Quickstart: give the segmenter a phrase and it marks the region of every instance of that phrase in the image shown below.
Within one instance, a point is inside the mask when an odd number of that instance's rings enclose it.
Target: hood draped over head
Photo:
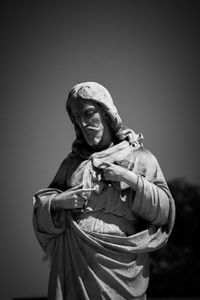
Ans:
[[[131,142],[136,140],[137,135],[130,129],[122,125],[122,121],[113,102],[112,98],[110,94],[106,88],[100,84],[96,82],[83,82],[77,84],[73,87],[69,93],[68,98],[66,104],[66,109],[73,124],[74,124],[76,135],[76,139],[73,143],[72,147],[72,151],[77,152],[75,153],[80,153],[80,148],[83,152],[83,148],[86,144],[81,131],[79,127],[76,123],[73,116],[71,109],[71,105],[72,101],[76,100],[76,99],[93,101],[97,103],[102,107],[104,111],[111,121],[111,127],[113,131],[115,138],[120,141],[127,139]],[[141,139],[143,135],[139,135],[141,136],[137,139]]]
[[[117,130],[121,127],[122,123],[121,119],[113,102],[112,98],[110,94],[106,88],[98,83],[94,82],[84,82],[78,84],[73,87],[69,94],[68,99],[66,104],[66,108],[73,123],[74,123],[73,116],[71,112],[70,105],[71,101],[75,99],[89,100],[94,101],[102,106],[105,111],[105,112],[110,118],[112,123],[112,127],[114,131],[119,131]]]

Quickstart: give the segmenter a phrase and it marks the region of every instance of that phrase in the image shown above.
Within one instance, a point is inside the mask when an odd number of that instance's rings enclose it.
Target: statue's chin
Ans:
[[[102,134],[98,133],[100,134],[98,134],[91,136],[85,136],[85,139],[88,145],[92,147],[98,146],[98,145],[100,142],[102,138]]]
[[[97,146],[100,142],[101,139],[99,138],[94,138],[92,139],[86,139],[87,144],[92,147],[93,146]]]

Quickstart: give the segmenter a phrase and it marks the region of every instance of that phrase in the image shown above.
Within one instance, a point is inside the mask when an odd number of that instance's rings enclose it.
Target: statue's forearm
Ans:
[[[127,184],[135,191],[136,191],[138,182],[138,175],[129,170],[125,169],[125,170],[122,177],[122,181],[123,181]]]

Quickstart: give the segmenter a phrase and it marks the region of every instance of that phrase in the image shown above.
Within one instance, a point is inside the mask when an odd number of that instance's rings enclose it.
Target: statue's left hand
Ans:
[[[127,171],[126,169],[118,165],[105,162],[100,165],[99,168],[103,169],[103,172],[105,180],[112,181],[116,181],[118,182],[123,181],[125,174]]]

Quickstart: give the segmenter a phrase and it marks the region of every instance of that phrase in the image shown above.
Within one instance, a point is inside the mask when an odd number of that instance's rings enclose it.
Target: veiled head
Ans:
[[[82,149],[84,144],[90,146],[97,151],[102,150],[107,147],[113,142],[118,142],[126,139],[132,143],[135,139],[136,136],[134,131],[122,125],[121,119],[113,102],[111,95],[105,87],[95,82],[83,82],[74,86],[69,93],[66,105],[66,109],[73,124],[74,124],[76,135],[76,139],[72,146],[73,151],[77,152]]]
[[[111,96],[107,89],[103,86],[98,83],[94,82],[83,82],[74,86],[69,93],[66,105],[66,108],[73,123],[74,121],[73,116],[71,113],[71,104],[75,99],[90,100],[94,103],[96,103],[100,105],[100,106],[110,119],[111,125],[114,131],[117,131],[121,126],[122,122],[120,117],[114,104]]]

